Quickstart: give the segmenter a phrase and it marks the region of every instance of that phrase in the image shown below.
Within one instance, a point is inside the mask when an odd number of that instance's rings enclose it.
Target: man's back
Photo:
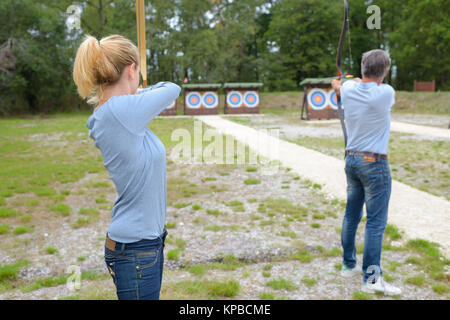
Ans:
[[[390,128],[390,111],[395,101],[395,92],[393,88],[386,84],[379,85],[375,82],[366,82],[346,81],[341,88],[341,94],[342,100],[345,110],[345,119],[348,130],[348,138],[346,150],[364,152],[370,152],[382,154],[387,154]]]

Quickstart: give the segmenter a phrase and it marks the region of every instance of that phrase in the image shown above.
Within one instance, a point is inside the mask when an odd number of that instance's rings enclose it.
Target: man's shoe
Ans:
[[[349,268],[344,265],[343,265],[341,269],[341,276],[346,277],[352,277],[356,275],[361,275],[362,271],[362,270],[361,266],[357,265],[353,268]]]
[[[401,290],[401,289],[394,286],[388,283],[381,277],[379,277],[375,283],[367,282],[363,282],[362,287],[362,291],[369,293],[375,293],[380,292],[386,295],[400,295],[402,291]]]

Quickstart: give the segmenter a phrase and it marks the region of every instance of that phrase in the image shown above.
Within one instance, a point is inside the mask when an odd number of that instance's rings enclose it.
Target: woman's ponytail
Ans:
[[[75,59],[73,73],[73,77],[74,81],[77,86],[79,95],[84,99],[88,97],[88,104],[97,105],[102,98],[103,87],[108,84],[112,84],[118,81],[125,67],[133,63],[138,67],[139,56],[137,48],[130,40],[118,35],[114,35],[104,38],[99,41],[94,37],[87,35],[79,47]]]

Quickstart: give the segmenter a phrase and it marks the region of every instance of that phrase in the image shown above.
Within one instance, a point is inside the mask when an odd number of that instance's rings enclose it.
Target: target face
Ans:
[[[171,109],[175,107],[175,101],[172,101],[174,102],[165,108],[167,109]]]
[[[325,91],[321,89],[316,88],[311,90],[308,94],[308,102],[312,109],[317,110],[323,110],[327,105],[328,95]]]
[[[249,91],[245,93],[244,98],[244,102],[246,106],[252,108],[258,106],[259,102],[259,96],[257,92],[253,91]]]
[[[198,92],[190,92],[186,97],[186,104],[188,108],[197,109],[199,109],[202,101],[201,96]]]
[[[215,108],[218,106],[219,102],[219,100],[217,94],[213,92],[205,92],[203,96],[203,105],[207,108]]]
[[[241,107],[243,100],[242,94],[240,92],[236,91],[232,91],[228,94],[227,99],[227,103],[230,107],[237,108]]]
[[[329,96],[330,106],[335,110],[339,109],[338,108],[338,101],[336,92],[333,90],[331,90],[328,92]],[[342,107],[343,110],[343,105],[341,105]]]

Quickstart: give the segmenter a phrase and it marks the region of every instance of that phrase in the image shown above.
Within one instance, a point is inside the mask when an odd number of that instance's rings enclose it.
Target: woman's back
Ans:
[[[117,196],[111,214],[111,223],[108,229],[108,234],[110,238],[118,242],[127,243],[138,241],[142,239],[155,239],[163,232],[165,223],[166,203],[166,184],[165,151],[164,145],[152,131],[147,128],[147,124],[168,105],[179,96],[180,87],[170,82],[164,82],[142,91],[138,94],[112,97],[96,111],[92,114],[87,123],[89,134],[102,153],[105,167],[117,190]]]

